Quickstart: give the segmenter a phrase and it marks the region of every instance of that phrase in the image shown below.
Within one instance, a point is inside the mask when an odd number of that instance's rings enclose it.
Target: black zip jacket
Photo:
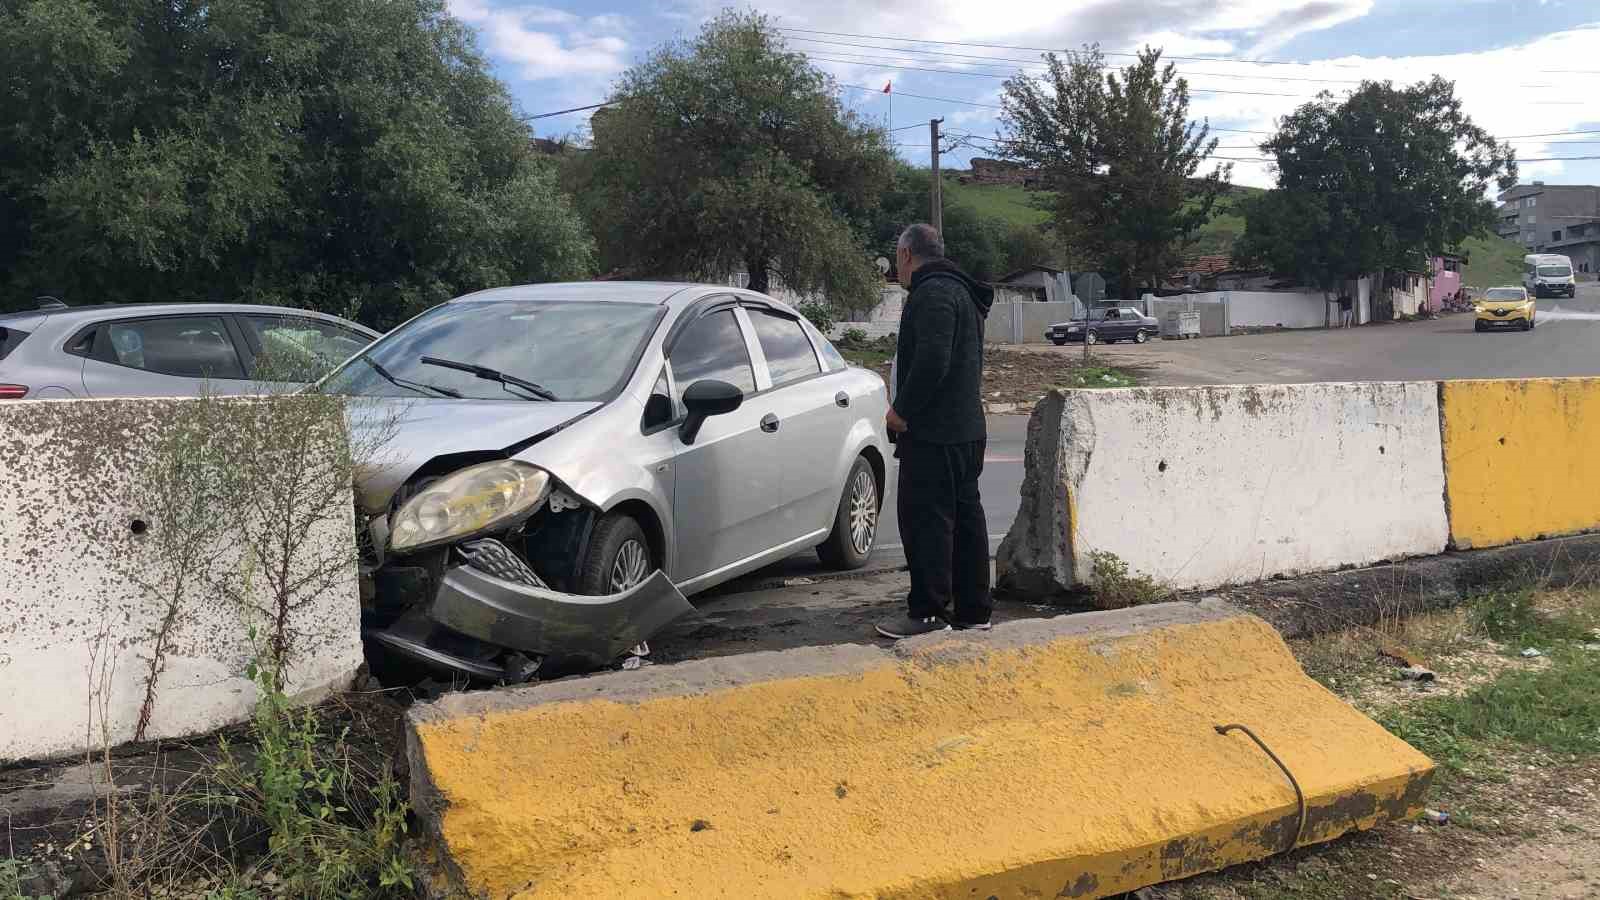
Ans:
[[[986,439],[986,430],[981,398],[981,384],[984,350],[984,322],[993,300],[993,290],[968,276],[946,259],[928,261],[914,272],[899,324],[894,409],[909,424],[905,438],[928,444],[959,444]]]

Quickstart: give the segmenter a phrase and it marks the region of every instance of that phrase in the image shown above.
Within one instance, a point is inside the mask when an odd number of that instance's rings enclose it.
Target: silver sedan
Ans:
[[[379,656],[478,680],[506,682],[613,662],[690,608],[685,597],[812,547],[832,567],[860,567],[873,549],[890,454],[883,427],[888,392],[877,374],[849,366],[827,339],[787,305],[758,293],[707,285],[611,282],[508,287],[468,295],[432,309],[396,329],[330,375],[322,389],[380,401],[352,403],[354,428],[394,432],[358,484],[366,635]]]

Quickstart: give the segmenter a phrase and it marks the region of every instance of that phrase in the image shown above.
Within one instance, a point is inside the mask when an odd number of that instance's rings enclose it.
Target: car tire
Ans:
[[[1481,333],[1487,330],[1486,326],[1482,320],[1475,320],[1474,327],[1475,331]]]
[[[1141,330],[1135,334],[1135,342],[1141,344],[1146,343],[1148,339],[1148,335],[1146,331]]]
[[[883,494],[874,468],[864,455],[856,459],[847,476],[830,535],[816,548],[820,561],[829,568],[840,571],[858,569],[866,564],[875,545]]]
[[[1097,333],[1098,332],[1090,331],[1085,334],[1084,340],[1086,344],[1093,345],[1099,343],[1099,337]]]
[[[621,592],[641,583],[658,568],[643,528],[629,515],[618,513],[610,513],[600,518],[592,531],[585,557],[575,580],[575,593],[588,596],[602,596]]]
[[[1067,343],[1067,339],[1063,338],[1052,338],[1051,341],[1057,346],[1063,346]]]

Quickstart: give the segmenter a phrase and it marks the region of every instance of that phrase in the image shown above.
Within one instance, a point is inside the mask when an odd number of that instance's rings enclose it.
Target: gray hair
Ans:
[[[906,227],[898,238],[897,247],[907,250],[914,259],[925,260],[942,258],[945,254],[945,245],[938,231],[927,223],[916,223]]]

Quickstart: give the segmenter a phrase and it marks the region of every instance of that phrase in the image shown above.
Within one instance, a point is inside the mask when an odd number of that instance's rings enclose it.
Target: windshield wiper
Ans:
[[[463,395],[452,389],[425,383],[412,381],[395,376],[380,364],[365,354],[361,354],[357,357],[371,367],[377,374],[398,387],[407,388],[416,391],[432,391],[444,396],[456,399],[461,399]]]
[[[443,367],[469,373],[479,378],[498,382],[504,386],[513,386],[527,391],[536,398],[547,401],[557,401],[558,397],[552,392],[538,384],[494,369],[478,365],[425,356],[420,359],[421,364]]]

